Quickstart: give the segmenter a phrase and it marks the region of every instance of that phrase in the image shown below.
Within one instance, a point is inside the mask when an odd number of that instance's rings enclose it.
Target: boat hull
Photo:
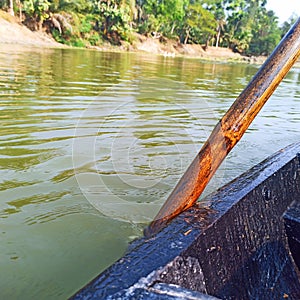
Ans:
[[[296,143],[278,152],[204,199],[201,203],[182,213],[156,235],[148,239],[142,238],[134,242],[126,255],[75,294],[71,299],[175,299],[201,299],[300,299],[300,158],[300,143]]]

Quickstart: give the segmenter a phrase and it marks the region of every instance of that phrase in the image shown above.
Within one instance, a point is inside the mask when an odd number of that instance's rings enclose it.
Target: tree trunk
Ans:
[[[175,29],[176,23],[177,22],[174,22],[172,27],[171,30],[171,35],[173,35]]]
[[[216,43],[216,48],[218,48],[220,36],[221,28],[219,25],[218,29]]]
[[[205,52],[207,50],[209,45],[210,37],[208,37],[205,44],[204,48]]]
[[[8,13],[13,16],[14,16],[13,1],[14,0],[9,0],[9,4]]]
[[[184,44],[188,44],[187,43],[189,36],[189,30],[190,29],[186,30],[186,36],[184,42]]]
[[[20,1],[21,0],[18,0],[17,3],[19,15],[19,21],[22,22],[23,21],[22,14],[22,5]]]

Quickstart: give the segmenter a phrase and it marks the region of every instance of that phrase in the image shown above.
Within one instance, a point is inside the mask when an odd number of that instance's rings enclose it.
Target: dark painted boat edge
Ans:
[[[293,238],[287,229],[290,225],[286,221],[291,213],[287,210],[300,202],[300,164],[299,159],[300,143],[295,143],[276,153],[206,198],[203,202],[194,206],[174,219],[171,223],[155,236],[149,239],[142,238],[134,242],[130,251],[122,258],[76,293],[71,299],[175,299],[167,293],[159,294],[159,298],[150,298],[150,292],[155,294],[153,288],[159,284],[170,286],[177,286],[187,292],[202,293],[190,299],[202,299],[198,296],[228,299],[238,295],[240,299],[278,299],[285,297],[292,299],[300,298],[299,271],[295,263],[297,253],[291,253],[288,239]],[[300,223],[300,216],[295,215],[296,224]]]

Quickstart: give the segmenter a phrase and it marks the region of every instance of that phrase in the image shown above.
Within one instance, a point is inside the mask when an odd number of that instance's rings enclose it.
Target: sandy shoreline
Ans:
[[[24,46],[48,47],[60,47],[64,46],[55,41],[51,37],[44,33],[40,32],[33,32],[23,25],[18,23],[17,19],[1,11],[0,18],[0,44],[16,44]]]
[[[186,45],[180,44],[174,41],[167,41],[162,43],[157,39],[136,34],[134,43],[131,45],[125,45],[118,47],[112,46],[108,44],[101,47],[89,47],[98,51],[133,52],[145,52],[160,55],[173,57],[178,56],[182,56],[217,61],[231,61],[256,63],[261,64],[265,58],[252,58],[244,57],[237,53],[233,53],[230,49],[210,47],[205,51],[203,49],[200,45]],[[23,25],[19,23],[17,18],[13,17],[2,11],[0,11],[0,45],[18,45],[22,47],[64,48],[69,47],[55,41],[52,37],[42,32],[33,32]]]

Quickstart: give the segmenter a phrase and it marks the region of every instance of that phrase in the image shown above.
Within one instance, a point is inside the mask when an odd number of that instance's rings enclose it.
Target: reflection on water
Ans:
[[[100,53],[84,50],[63,50],[13,49],[0,46],[0,174],[0,240],[0,293],[1,299],[65,299],[124,253],[129,241],[141,234],[145,223],[152,219],[217,122],[257,70],[256,66],[237,64],[205,63],[196,60],[113,53]],[[293,69],[260,113],[241,141],[226,160],[207,189],[206,194],[228,181],[277,150],[299,139],[300,71]]]

